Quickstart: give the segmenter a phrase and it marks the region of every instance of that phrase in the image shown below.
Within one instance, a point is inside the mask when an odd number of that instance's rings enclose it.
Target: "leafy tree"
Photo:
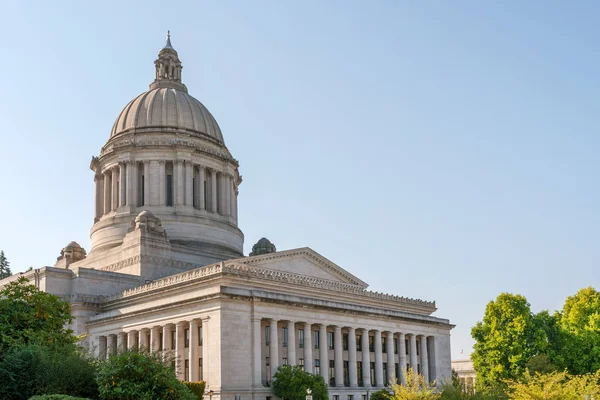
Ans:
[[[273,378],[272,387],[275,395],[279,398],[290,400],[305,400],[306,391],[309,387],[312,391],[313,400],[328,400],[328,395],[327,386],[322,376],[305,372],[301,366],[289,366],[287,365],[278,367],[278,368]]]
[[[28,283],[27,279],[22,277],[16,281],[10,283],[0,290],[0,358],[12,347],[20,345],[35,344],[46,346],[57,346],[74,344],[76,340],[71,330],[66,328],[66,324],[71,323],[70,305],[56,296],[39,290],[34,286]]]
[[[406,385],[396,384],[389,385],[393,392],[393,393],[387,397],[391,400],[438,400],[440,395],[436,392],[436,384],[428,382],[425,379],[422,374],[415,374],[412,369],[404,370]]]
[[[577,400],[598,398],[595,396],[600,396],[600,386],[597,385],[600,378],[600,371],[594,374],[590,374],[577,376],[571,376],[564,372],[556,372],[549,374],[537,374],[531,375],[527,370],[522,380],[509,383],[510,399],[517,400]]]
[[[177,379],[174,368],[169,365],[169,360],[164,361],[159,353],[152,353],[134,348],[112,355],[105,361],[100,364],[97,376],[97,382],[101,400],[151,400],[155,399],[174,400],[196,400],[196,396],[181,382]]]
[[[10,268],[10,263],[5,256],[4,251],[0,251],[0,279],[3,279],[12,275]]]
[[[87,400],[87,399],[79,397],[75,397],[67,395],[41,395],[39,396],[34,396],[29,399],[30,400]]]
[[[472,329],[472,336],[475,340],[474,351],[471,357],[477,374],[477,379],[476,383],[479,390],[488,389],[498,385],[504,385],[505,381],[517,378],[525,372],[527,362],[533,356],[546,350],[548,343],[545,331],[540,326],[540,322],[536,321],[531,311],[529,304],[524,296],[503,293],[487,305],[483,320],[477,323]]]
[[[383,389],[382,390],[376,391],[370,394],[369,398],[371,399],[369,400],[388,400],[389,394],[387,390]]]

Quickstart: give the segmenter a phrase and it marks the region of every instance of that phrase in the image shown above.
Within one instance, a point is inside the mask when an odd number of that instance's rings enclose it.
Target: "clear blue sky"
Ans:
[[[168,30],[184,64],[183,79],[192,93],[212,111],[222,127],[227,145],[241,164],[240,224],[246,236],[246,254],[259,237],[267,236],[281,249],[309,246],[368,282],[373,290],[438,301],[438,314],[458,325],[453,331],[453,357],[462,358],[471,351],[470,327],[481,318],[487,302],[503,291],[525,294],[535,310],[560,308],[567,296],[586,286],[600,287],[599,142],[600,109],[600,52],[597,2],[521,1],[441,1],[419,2],[390,1],[116,2],[2,2],[0,82],[2,142],[0,146],[1,214],[0,244],[16,271],[53,264],[62,247],[74,239],[88,249],[93,213],[93,176],[88,164],[107,139],[116,115],[131,98],[146,90],[154,75],[153,62]]]

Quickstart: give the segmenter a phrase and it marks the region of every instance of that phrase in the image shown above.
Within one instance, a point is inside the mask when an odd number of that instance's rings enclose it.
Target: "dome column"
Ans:
[[[111,210],[115,210],[118,208],[119,204],[119,177],[118,166],[114,166],[111,170],[112,175],[111,184],[112,190],[111,188],[112,194],[112,203]]]
[[[104,210],[103,209],[104,183],[104,179],[101,173],[96,172],[94,177],[95,187],[95,222],[102,216]]]
[[[143,164],[143,205],[146,206],[150,205],[150,185],[151,187],[150,180],[150,162],[148,161],[144,161]]]
[[[193,165],[191,161],[187,160],[185,162],[185,205],[193,209]]]
[[[199,199],[198,204],[199,209],[203,210],[206,209],[205,189],[206,171],[205,167],[200,165],[199,170],[199,182],[197,186],[198,186],[199,193],[198,198]]]
[[[160,205],[160,166],[159,161],[153,160],[149,162],[149,179],[148,181],[149,185],[150,205],[155,206]]]
[[[126,190],[126,181],[127,183],[126,174],[126,166],[124,162],[119,162],[119,207],[127,205],[126,204],[126,197],[127,199]]]
[[[159,163],[159,204],[160,206],[164,206],[167,204],[166,199],[166,161],[164,160],[160,160]]]
[[[108,170],[103,173],[104,191],[103,189],[104,198],[104,202],[103,206],[104,214],[106,214],[111,211],[111,176],[110,170]]]
[[[184,195],[184,171],[183,160],[177,160],[174,162],[175,174],[174,172],[175,178],[175,186],[174,184],[176,194],[175,199],[175,206],[182,206],[185,200]]]
[[[217,207],[217,171],[215,170],[211,170],[211,198],[212,196],[211,203],[211,212],[216,213],[217,213],[218,208]]]
[[[126,205],[132,207],[138,206],[137,205],[138,192],[137,187],[137,181],[138,173],[137,162],[130,160],[126,161],[126,176],[127,174],[126,183]]]

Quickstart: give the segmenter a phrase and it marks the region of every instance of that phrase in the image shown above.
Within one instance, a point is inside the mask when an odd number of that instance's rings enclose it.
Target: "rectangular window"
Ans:
[[[201,346],[202,346],[202,340],[203,342],[202,335],[202,328],[200,325],[198,328],[198,345]]]
[[[420,351],[420,340],[417,340],[416,343],[416,353],[418,357],[420,354],[419,355]]]
[[[319,375],[320,373],[320,359],[315,359],[314,362],[314,373],[315,375]]]
[[[304,348],[304,329],[299,329],[298,332],[298,344],[299,348]]]
[[[333,360],[329,360],[329,385],[331,386],[335,386],[335,361]]]
[[[268,366],[270,365],[270,357],[267,357],[265,358],[266,360],[265,364]]]
[[[140,193],[141,201],[141,205],[144,205],[145,203],[144,195],[145,189],[144,191],[145,185],[145,177],[143,174],[141,177],[141,195]]]
[[[417,366],[417,370],[418,374],[421,374],[421,364],[418,364]]]
[[[200,380],[203,380],[203,359],[201,358],[199,358],[199,374]]]
[[[189,359],[186,359],[184,362],[184,381],[188,381],[189,379]]]
[[[408,356],[409,353],[409,346],[408,339],[405,339],[405,351]]]
[[[314,331],[313,334],[314,349],[319,349],[319,331]]]
[[[400,365],[399,363],[395,363],[395,376],[398,382],[400,382]]]
[[[332,332],[327,332],[328,345],[328,349],[331,350],[335,349],[334,348],[334,333]]]
[[[158,347],[159,351],[162,351],[163,349],[163,334],[161,331],[159,334],[159,340]]]
[[[303,358],[299,358],[298,363],[298,365],[303,369],[301,370],[305,370],[304,358],[303,360]]]
[[[398,340],[400,339],[394,339],[393,342],[394,350],[394,354],[398,354]]]
[[[288,341],[288,328],[284,327],[282,329],[282,345],[283,347],[287,347]]]
[[[347,395],[347,400],[353,400],[353,395]]]
[[[167,206],[172,207],[173,205],[173,176],[171,175],[167,175],[166,178],[166,194]]]
[[[388,386],[389,381],[388,383],[387,370],[387,363],[383,363],[383,372],[384,386]]]
[[[343,343],[343,350],[348,350],[348,343],[349,337],[346,333],[342,335]]]
[[[205,202],[204,202],[206,210],[210,209],[209,206],[208,186],[206,179],[204,182],[204,196]]]
[[[343,374],[344,386],[349,386],[349,363],[348,361],[344,361],[343,364]]]
[[[383,335],[381,339],[382,347],[382,348],[385,353],[386,349],[386,344],[387,338],[384,336]]]
[[[333,400],[339,400],[339,395],[333,395]]]
[[[174,350],[176,349],[176,331],[174,330],[172,331],[171,332],[171,349]]]
[[[183,347],[188,348],[189,348],[190,344],[190,333],[189,329],[186,329],[184,330],[185,346]]]
[[[369,336],[368,340],[369,348],[369,352],[374,352],[374,336]]]
[[[193,176],[192,181],[192,198],[193,196],[192,203],[193,207],[197,207],[198,202],[197,195],[197,182],[198,178],[195,176]]]
[[[367,395],[365,394],[362,395],[362,400],[368,400]]]
[[[270,326],[266,326],[265,329],[265,339],[266,345],[269,345],[270,343]]]
[[[358,361],[357,364],[357,377],[358,385],[360,386],[364,386],[363,377],[362,361]]]
[[[375,386],[375,364],[374,362],[370,362],[370,374],[371,386]]]
[[[362,351],[362,335],[357,335],[356,338],[356,343],[357,351]]]
[[[288,358],[285,357],[281,360],[283,360],[283,365],[286,366],[288,365]]]

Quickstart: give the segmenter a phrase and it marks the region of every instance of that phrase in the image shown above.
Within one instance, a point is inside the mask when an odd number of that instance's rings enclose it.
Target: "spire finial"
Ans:
[[[167,33],[167,40],[170,40],[170,30],[168,30]]]
[[[170,30],[167,31],[167,35],[166,42],[164,48],[174,49],[173,48],[170,39]]]

